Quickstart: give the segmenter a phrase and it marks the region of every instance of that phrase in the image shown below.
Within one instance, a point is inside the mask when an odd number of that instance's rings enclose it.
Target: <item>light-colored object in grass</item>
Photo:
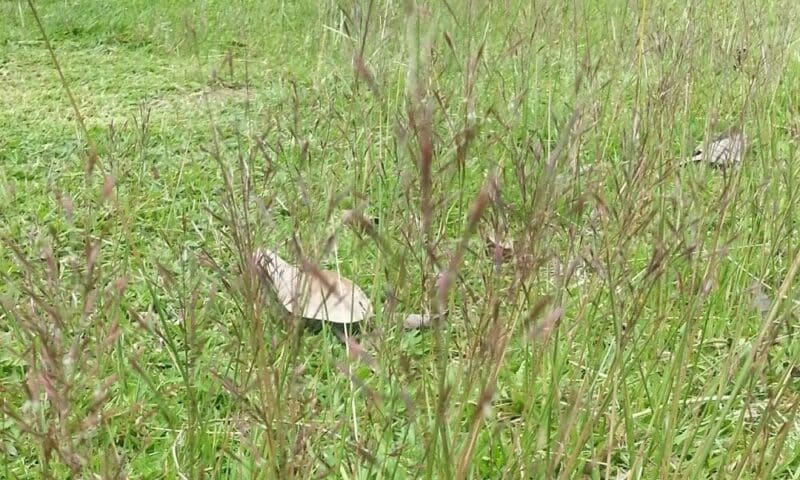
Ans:
[[[436,316],[428,314],[408,314],[403,322],[403,328],[410,330],[426,328],[432,326],[434,320]]]
[[[751,306],[763,317],[767,316],[773,304],[772,299],[767,294],[764,289],[764,285],[760,282],[756,281],[747,289],[751,296]]]
[[[267,249],[258,249],[254,255],[256,264],[267,276],[279,300],[290,313],[299,315],[305,318],[341,324],[349,324],[359,322],[371,316],[373,310],[369,299],[362,289],[348,279],[330,271],[321,271],[317,274],[307,273],[288,263],[274,252]]]
[[[488,230],[484,232],[483,237],[487,252],[492,258],[495,263],[498,264],[513,258],[514,246],[512,239],[501,237],[492,230]]]
[[[681,164],[683,165],[698,162],[705,162],[718,167],[728,167],[737,164],[741,162],[746,148],[746,139],[744,134],[738,127],[733,127],[726,132],[713,139],[707,144],[702,143],[697,146],[692,156]]]
[[[371,219],[367,218],[362,210],[354,210],[346,209],[342,211],[342,222],[357,233],[363,235],[368,235],[374,233],[374,229],[378,219],[373,218]]]

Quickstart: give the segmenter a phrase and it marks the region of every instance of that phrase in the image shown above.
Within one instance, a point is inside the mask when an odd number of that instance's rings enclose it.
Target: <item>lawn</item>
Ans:
[[[749,478],[800,479],[800,277],[800,4],[796,0],[665,2],[386,1],[173,1],[0,0],[0,437],[0,478],[297,478],[586,479]],[[355,329],[302,321],[286,312],[251,259],[257,248],[270,248],[292,263],[340,272],[368,294],[375,314]],[[719,169],[704,163],[679,165],[698,145],[734,125],[742,128],[749,142],[741,164]],[[435,315],[429,329],[405,330],[402,321],[411,313]]]

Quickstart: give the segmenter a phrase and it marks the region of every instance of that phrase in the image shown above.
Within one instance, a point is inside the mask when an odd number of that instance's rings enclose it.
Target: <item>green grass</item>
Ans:
[[[566,2],[442,2],[423,7],[393,1],[191,2],[33,2],[67,83],[61,81],[29,4],[17,0],[0,2],[0,452],[0,478],[800,478],[798,278],[800,42],[797,2]],[[371,296],[377,312],[356,339],[365,354],[343,344],[328,326],[316,333],[299,330],[258,283],[248,256],[257,246],[269,246],[291,260],[303,255],[354,280]],[[698,141],[741,121],[750,142],[743,165],[725,172],[700,165],[676,168]],[[378,220],[379,242],[359,237],[340,222],[342,211],[362,206]],[[399,327],[405,312],[433,311],[444,300],[448,311],[441,327],[413,333]],[[507,231],[515,246],[510,259],[497,265],[484,236]],[[65,89],[71,90],[87,129],[78,122]],[[439,289],[438,276],[453,277],[448,291]],[[433,149],[429,163],[423,151],[428,137]]]

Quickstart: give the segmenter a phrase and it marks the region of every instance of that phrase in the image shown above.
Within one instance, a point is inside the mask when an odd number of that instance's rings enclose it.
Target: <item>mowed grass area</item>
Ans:
[[[697,2],[499,2],[290,1],[283,2],[51,1],[33,2],[67,83],[61,81],[30,5],[17,0],[0,2],[0,453],[0,478],[800,478],[800,331],[797,269],[800,265],[800,35],[797,30],[800,4],[792,0]],[[377,314],[347,343],[335,329],[303,330],[260,285],[249,256],[259,245],[343,273],[369,293]],[[676,166],[701,140],[734,125],[742,125],[750,143],[742,166],[724,171],[704,165]],[[404,314],[447,310],[440,325],[419,332],[401,329]],[[355,208],[376,224],[374,236],[360,235],[341,221],[344,212]],[[75,97],[85,130],[64,89]]]

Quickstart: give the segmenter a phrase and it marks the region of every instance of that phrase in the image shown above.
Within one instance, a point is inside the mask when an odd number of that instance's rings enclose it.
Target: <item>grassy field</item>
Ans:
[[[798,290],[800,261],[800,4],[796,0],[663,2],[390,1],[40,1],[0,0],[0,473],[0,478],[376,478],[586,478],[590,479],[749,478],[800,479],[800,331]],[[257,246],[339,271],[366,290],[377,312],[349,342],[332,327],[306,330],[266,292],[250,259]],[[736,124],[745,130],[749,144],[742,165],[724,170],[701,164],[677,166],[699,142]],[[442,322],[419,332],[400,328],[405,313],[443,312]],[[341,221],[346,210],[363,212],[375,235],[362,235]]]

